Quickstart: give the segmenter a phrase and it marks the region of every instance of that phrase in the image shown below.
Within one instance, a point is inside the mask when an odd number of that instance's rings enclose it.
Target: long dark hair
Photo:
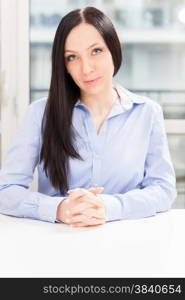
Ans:
[[[49,92],[41,127],[42,135],[42,146],[40,156],[40,164],[43,159],[43,168],[47,176],[50,180],[54,187],[60,191],[61,195],[65,195],[69,189],[68,185],[69,157],[83,160],[80,155],[74,147],[73,142],[76,136],[74,127],[72,125],[72,116],[73,108],[80,95],[80,89],[75,83],[70,75],[66,70],[64,54],[64,47],[66,39],[70,31],[76,26],[84,22],[93,25],[99,32],[103,38],[112,56],[114,67],[114,72],[113,77],[117,73],[121,65],[122,59],[121,46],[116,32],[109,18],[101,11],[93,7],[86,7],[84,10],[78,9],[72,11],[62,18],[55,35],[52,51],[52,71]]]

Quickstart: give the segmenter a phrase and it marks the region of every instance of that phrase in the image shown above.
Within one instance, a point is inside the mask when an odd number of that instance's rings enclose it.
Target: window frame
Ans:
[[[0,124],[1,146],[0,163],[4,160],[12,139],[29,104],[29,71],[30,67],[29,54],[29,0],[18,0],[14,1],[10,0],[0,0],[0,37],[1,41],[0,48],[0,109],[1,113]]]

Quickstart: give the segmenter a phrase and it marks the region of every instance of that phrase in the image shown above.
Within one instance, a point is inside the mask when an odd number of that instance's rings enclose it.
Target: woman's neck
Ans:
[[[103,91],[97,95],[93,94],[82,95],[81,98],[81,100],[84,104],[91,112],[94,115],[98,116],[102,116],[108,112],[106,111],[109,111],[116,100],[119,96],[115,88],[113,87],[111,87],[111,88],[105,91]]]

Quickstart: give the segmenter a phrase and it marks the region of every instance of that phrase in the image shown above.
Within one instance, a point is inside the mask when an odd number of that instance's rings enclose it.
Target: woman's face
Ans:
[[[74,81],[83,93],[96,94],[103,90],[107,89],[111,85],[112,87],[112,79],[114,71],[114,67],[113,63],[112,56],[103,38],[94,26],[86,23],[82,23],[72,29],[67,37],[64,49],[65,63],[68,73],[70,74]],[[88,82],[92,80],[96,81]]]

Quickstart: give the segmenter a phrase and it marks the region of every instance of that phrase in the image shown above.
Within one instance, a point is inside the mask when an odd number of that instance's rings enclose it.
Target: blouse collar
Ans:
[[[120,105],[122,109],[120,112],[131,109],[132,108],[134,103],[138,104],[142,104],[146,102],[146,100],[144,96],[141,96],[131,92],[122,86],[118,83],[115,83],[114,86],[115,90],[116,89],[119,96],[113,106],[114,106],[118,105],[120,108]],[[80,99],[79,98],[75,104],[75,107],[82,106],[86,107]],[[117,108],[117,114],[118,112],[118,106]]]

